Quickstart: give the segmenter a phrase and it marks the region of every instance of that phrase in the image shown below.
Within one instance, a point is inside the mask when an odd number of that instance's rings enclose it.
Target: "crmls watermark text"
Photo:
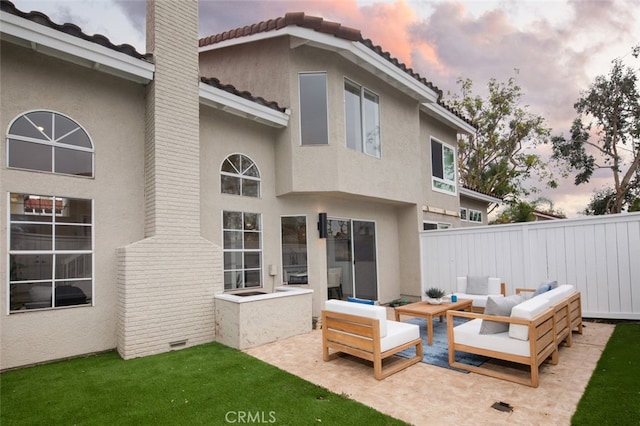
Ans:
[[[277,421],[276,416],[274,411],[257,411],[253,412],[247,411],[230,411],[225,414],[225,421],[228,423],[249,424],[253,423],[264,424],[274,423]]]

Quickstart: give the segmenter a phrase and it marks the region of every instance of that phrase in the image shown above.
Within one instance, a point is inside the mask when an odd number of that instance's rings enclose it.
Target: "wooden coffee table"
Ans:
[[[433,321],[434,317],[439,316],[441,323],[447,310],[457,310],[461,311],[465,310],[470,311],[472,310],[472,299],[458,299],[458,302],[444,302],[438,305],[429,303],[425,301],[413,303],[401,306],[395,307],[395,317],[396,321],[400,321],[400,315],[403,315],[413,317],[421,317],[426,319],[427,325],[428,345],[432,345],[433,341]]]

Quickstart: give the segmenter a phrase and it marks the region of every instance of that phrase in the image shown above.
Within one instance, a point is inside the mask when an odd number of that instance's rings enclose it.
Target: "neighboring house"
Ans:
[[[170,350],[174,341],[189,346],[215,340],[214,295],[249,288],[272,290],[283,283],[313,288],[313,315],[318,317],[324,300],[328,299],[327,270],[341,269],[342,293],[385,303],[401,296],[419,297],[421,282],[419,232],[435,223],[460,227],[461,198],[474,198],[457,184],[456,134],[475,132],[472,124],[441,103],[442,91],[352,29],[298,13],[203,39],[197,40],[197,2],[148,2],[147,43],[150,53],[144,56],[128,45],[115,46],[101,36],[88,36],[72,24],[57,25],[40,13],[24,13],[2,0],[1,125],[6,132],[0,175],[0,222],[7,235],[0,243],[3,305],[1,369],[114,348],[126,359]],[[487,198],[477,205],[485,219]]]
[[[566,219],[566,217],[564,216],[559,215],[547,212],[536,210],[535,209],[532,213],[534,217],[534,221],[544,221],[553,220]]]
[[[473,226],[488,225],[488,221],[487,214],[492,204],[499,204],[503,201],[501,199],[489,194],[474,190],[463,185],[460,189],[460,214],[461,226]]]

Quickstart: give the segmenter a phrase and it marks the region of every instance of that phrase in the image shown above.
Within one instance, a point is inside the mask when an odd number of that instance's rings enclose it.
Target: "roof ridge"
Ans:
[[[150,60],[152,55],[139,53],[131,44],[125,44],[115,45],[106,36],[99,34],[89,35],[83,32],[79,26],[69,23],[58,24],[52,21],[49,16],[41,12],[37,11],[24,12],[16,8],[14,4],[8,0],[0,0],[0,10],[2,11],[50,28],[87,41],[98,44],[104,47],[120,52],[138,59]]]

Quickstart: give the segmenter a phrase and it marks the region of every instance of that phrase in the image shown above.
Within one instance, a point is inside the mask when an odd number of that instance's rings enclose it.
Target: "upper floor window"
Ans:
[[[260,173],[255,163],[249,158],[241,154],[232,154],[225,159],[221,168],[221,193],[240,195],[251,197],[260,197]]]
[[[467,208],[462,208],[461,206],[460,211],[460,219],[463,221],[467,221],[468,219],[468,212]]]
[[[7,138],[8,166],[16,168],[71,175],[94,177],[94,151],[92,142],[86,131],[75,121],[59,113],[50,111],[32,111],[23,114],[14,120],[9,127]]]
[[[437,191],[453,194],[456,194],[456,156],[454,148],[448,145],[442,143],[435,139],[431,139],[432,180],[432,188]]]
[[[90,304],[92,300],[93,288],[93,209],[91,200],[29,194],[10,193],[9,240],[9,303],[11,312],[25,310]]]
[[[380,127],[380,120],[379,97],[372,92],[345,78],[345,113],[346,143],[348,148],[379,158],[381,154]]]
[[[299,78],[301,142],[302,145],[309,145],[328,144],[328,111],[327,82],[326,73],[300,73]]]
[[[481,211],[469,209],[469,221],[478,223],[482,223],[483,221],[483,216]]]

